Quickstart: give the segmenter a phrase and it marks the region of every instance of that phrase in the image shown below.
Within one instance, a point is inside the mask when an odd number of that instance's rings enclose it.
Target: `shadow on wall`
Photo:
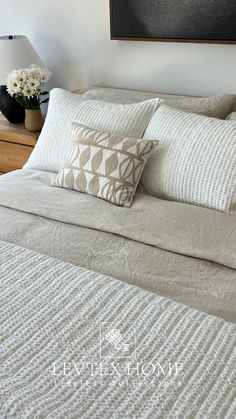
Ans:
[[[80,65],[75,67],[75,63],[71,55],[69,50],[58,38],[45,35],[41,37],[40,42],[42,46],[43,56],[43,60],[52,73],[52,76],[48,85],[48,88],[59,87],[67,89],[70,89],[70,79],[78,79],[78,85],[80,82]]]
[[[64,28],[64,33],[58,34],[52,34],[49,29],[48,34],[45,30],[43,34],[41,31],[41,21],[39,21],[34,25],[34,29],[31,36],[33,44],[37,44],[37,50],[43,61],[53,74],[48,84],[48,89],[55,87],[59,87],[71,90],[81,87],[86,83],[86,87],[90,82],[90,71],[88,71],[88,64],[84,57],[85,55],[83,50],[85,46],[78,40],[80,39],[79,34],[73,35],[73,31],[66,31],[66,22],[62,21],[61,22],[57,20],[57,26]],[[46,18],[50,20],[50,15]]]

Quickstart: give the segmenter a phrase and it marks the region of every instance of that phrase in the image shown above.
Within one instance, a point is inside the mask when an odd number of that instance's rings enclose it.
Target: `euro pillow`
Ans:
[[[55,186],[71,189],[82,192],[101,198],[119,206],[130,207],[132,203],[140,178],[147,160],[152,150],[158,144],[154,141],[145,141],[141,139],[136,139],[124,138],[118,135],[101,132],[79,124],[73,124],[72,132],[74,146],[66,162],[56,178]]]
[[[51,91],[48,111],[45,123],[34,150],[24,168],[36,169],[58,173],[64,162],[71,148],[71,126],[72,122],[76,122],[91,126],[92,128],[128,137],[141,138],[151,118],[159,103],[159,99],[155,99],[136,104],[126,105],[108,103],[101,101],[86,100],[81,96],[56,88]]]
[[[179,109],[184,111],[198,114],[216,118],[221,119],[226,119],[230,112],[235,109],[236,101],[236,95],[226,94],[225,95],[221,95],[202,98],[197,98],[171,99],[165,100],[165,103]]]
[[[141,179],[141,183],[144,189],[148,194],[164,199],[178,201],[201,206],[231,214],[236,214],[236,123],[184,112],[162,104],[151,120],[144,135],[144,140],[155,139],[159,141],[159,147],[150,158],[145,168]]]
[[[175,95],[170,95],[164,94],[143,92],[121,89],[98,87],[89,90],[82,95],[88,99],[90,99],[107,101],[115,103],[130,103],[143,101],[152,98],[157,97],[164,99],[165,103],[179,109],[190,112],[200,114],[217,118],[224,119],[236,108],[236,95],[229,94],[206,97],[201,98]]]

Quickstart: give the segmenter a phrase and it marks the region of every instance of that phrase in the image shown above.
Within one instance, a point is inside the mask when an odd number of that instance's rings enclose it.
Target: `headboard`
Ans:
[[[184,95],[170,94],[155,92],[140,91],[124,89],[109,87],[95,86],[90,88],[81,90],[82,89],[75,90],[74,93],[82,94],[87,97],[92,99],[103,100],[119,103],[132,103],[139,102],[158,97],[166,99],[184,99],[195,98],[195,96],[188,96]]]

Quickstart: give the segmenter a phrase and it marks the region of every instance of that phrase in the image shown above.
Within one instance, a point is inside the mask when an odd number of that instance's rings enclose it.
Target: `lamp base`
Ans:
[[[6,87],[6,85],[1,85],[0,88],[0,110],[1,112],[8,121],[12,123],[23,123],[25,119],[25,109],[18,103],[17,103],[15,99],[8,94]]]

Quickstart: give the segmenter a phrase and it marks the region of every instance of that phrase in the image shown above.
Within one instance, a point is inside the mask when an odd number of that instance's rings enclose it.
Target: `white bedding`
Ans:
[[[92,419],[99,418],[182,418],[233,419],[236,415],[235,383],[236,345],[236,326],[214,317],[103,275],[95,273],[7,243],[0,242],[0,322],[1,326],[0,345],[0,418],[74,418]]]
[[[25,169],[0,177],[0,418],[9,419],[79,418],[86,419],[106,418],[123,419],[155,418],[208,419],[234,419],[236,415],[235,372],[236,318],[236,226],[234,217],[204,208],[162,200],[138,192],[130,209],[121,208],[85,194],[51,187],[57,174]],[[80,267],[93,268],[97,273]]]

